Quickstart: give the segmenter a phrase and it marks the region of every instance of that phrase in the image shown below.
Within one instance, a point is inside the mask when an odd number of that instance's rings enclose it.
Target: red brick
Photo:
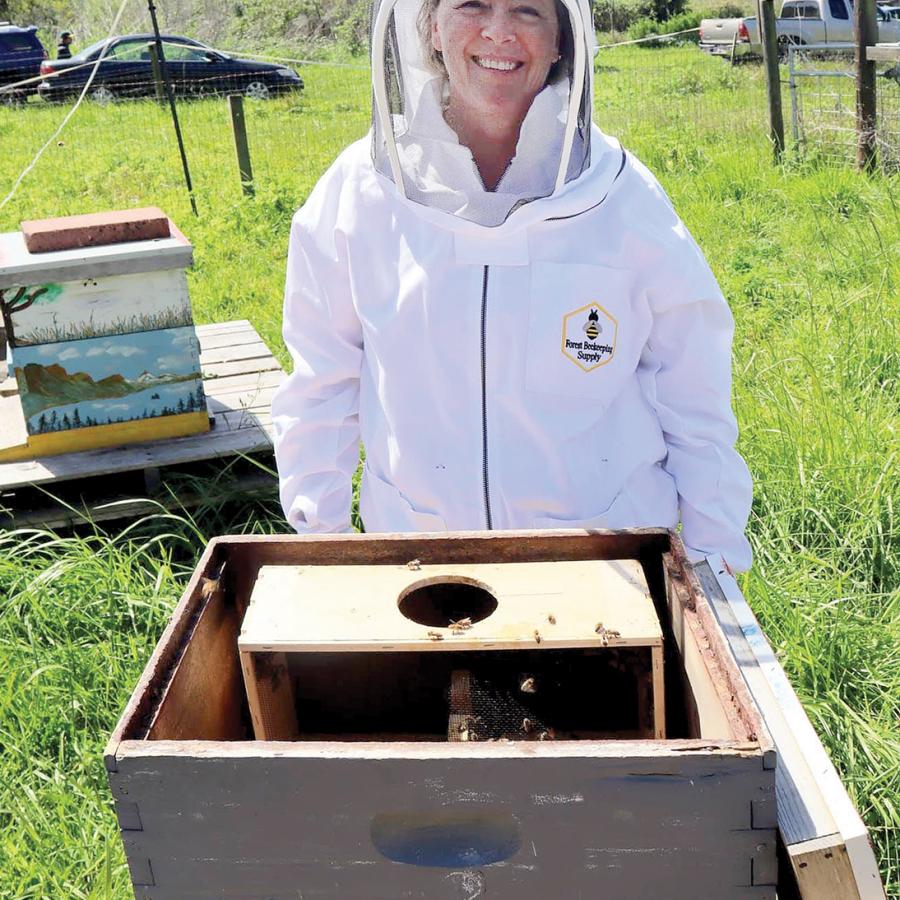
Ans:
[[[157,207],[144,208],[26,221],[20,224],[28,252],[39,253],[170,237],[170,219]]]

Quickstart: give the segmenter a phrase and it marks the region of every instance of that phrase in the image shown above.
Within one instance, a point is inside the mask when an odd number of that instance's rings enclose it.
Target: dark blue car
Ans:
[[[162,43],[166,69],[175,94],[181,96],[201,96],[225,93],[239,93],[262,100],[288,91],[303,89],[303,81],[293,69],[280,65],[236,58],[183,36],[163,35]],[[40,69],[44,79],[39,86],[39,94],[46,99],[67,98],[81,92],[103,50],[108,47],[89,90],[89,96],[100,103],[127,97],[152,96],[156,92],[148,43],[155,41],[151,33],[117,37],[96,43],[69,59],[43,62]]]
[[[42,62],[47,58],[47,54],[37,35],[37,26],[23,27],[14,26],[3,22],[0,26],[0,102],[21,99],[37,91],[38,81],[14,89],[9,86],[33,78],[39,75]]]

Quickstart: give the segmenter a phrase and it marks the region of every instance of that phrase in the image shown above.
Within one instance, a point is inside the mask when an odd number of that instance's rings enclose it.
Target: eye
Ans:
[[[514,12],[530,17],[542,18],[542,13],[535,7],[528,5],[519,5],[514,8]]]
[[[478,11],[485,8],[485,3],[480,0],[464,0],[464,2],[457,4],[453,9],[460,10],[469,10]]]

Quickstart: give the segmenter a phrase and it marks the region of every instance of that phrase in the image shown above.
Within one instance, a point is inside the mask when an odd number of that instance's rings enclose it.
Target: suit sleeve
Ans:
[[[282,334],[293,361],[293,371],[278,390],[272,404],[275,452],[279,476],[280,497],[288,523],[299,533],[334,533],[351,531],[350,517],[352,477],[358,463],[359,445],[358,404],[363,341],[361,328],[352,299],[345,241],[335,225],[340,199],[340,178],[325,176],[293,220],[289,244]]]
[[[642,360],[645,387],[659,419],[668,451],[664,467],[673,478],[678,491],[682,536],[692,562],[718,552],[738,571],[749,569],[753,557],[745,532],[752,500],[752,480],[747,466],[734,447],[739,430],[731,407],[731,379],[733,316],[699,248],[673,212],[664,239],[665,253],[648,294],[654,321]]]

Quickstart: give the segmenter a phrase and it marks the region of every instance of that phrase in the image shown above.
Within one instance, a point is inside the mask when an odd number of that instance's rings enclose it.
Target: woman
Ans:
[[[739,571],[751,563],[744,531],[750,504],[750,475],[734,448],[736,429],[729,402],[732,317],[708,266],[652,175],[591,123],[593,33],[587,0],[419,0],[381,0],[373,24],[373,134],[348,148],[327,172],[293,220],[283,330],[295,367],[272,403],[281,494],[288,520],[298,532],[350,531],[351,482],[361,438],[367,452],[360,497],[362,519],[369,532],[527,528],[681,526],[692,559],[718,551]]]

